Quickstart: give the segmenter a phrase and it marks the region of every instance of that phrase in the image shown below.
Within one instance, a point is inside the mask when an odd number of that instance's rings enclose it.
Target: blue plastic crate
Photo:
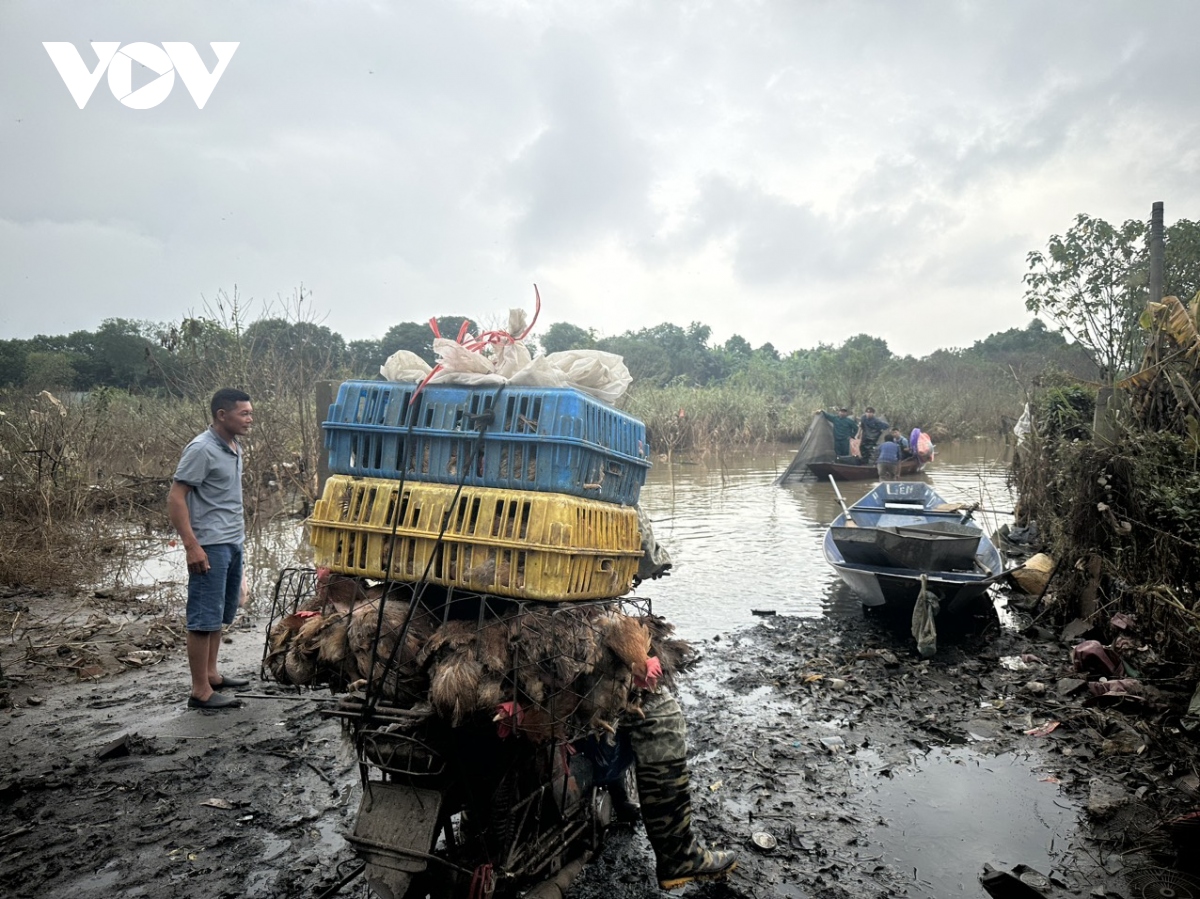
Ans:
[[[409,406],[417,385],[374,381],[349,381],[342,384],[324,427],[331,472],[339,474],[485,487],[561,493],[625,505],[636,504],[649,466],[644,423],[571,388],[426,386]]]

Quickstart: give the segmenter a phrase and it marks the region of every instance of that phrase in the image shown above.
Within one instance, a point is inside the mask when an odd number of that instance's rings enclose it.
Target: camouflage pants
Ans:
[[[647,694],[642,706],[645,718],[630,715],[623,719],[620,726],[628,732],[635,759],[640,766],[684,761],[687,755],[686,736],[686,723],[679,705],[674,696],[665,690]]]
[[[626,724],[636,763],[634,771],[646,833],[656,854],[659,877],[698,861],[703,864],[709,859],[696,839],[692,827],[689,775],[687,766],[686,723],[676,699],[665,691],[647,695],[643,707],[645,718],[630,717]]]

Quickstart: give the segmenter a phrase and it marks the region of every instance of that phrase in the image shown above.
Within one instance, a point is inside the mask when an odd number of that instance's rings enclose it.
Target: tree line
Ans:
[[[248,365],[265,359],[284,360],[296,368],[331,377],[374,378],[386,357],[399,350],[408,350],[434,364],[433,334],[427,322],[401,322],[388,329],[380,338],[348,341],[324,325],[269,316],[237,327],[208,318],[190,318],[170,324],[107,318],[95,331],[0,341],[0,386],[85,392],[106,386],[136,393],[172,392],[195,379],[190,374],[198,363],[218,367],[242,356]],[[668,323],[604,338],[571,323],[554,323],[532,341],[542,350],[598,349],[622,355],[637,385],[649,387],[737,385],[783,395],[800,391],[827,395],[829,401],[854,405],[865,400],[873,382],[889,372],[941,371],[961,365],[1027,376],[1053,362],[1061,369],[1086,377],[1091,367],[1086,355],[1037,318],[1025,328],[998,332],[966,349],[941,349],[921,359],[893,355],[884,340],[861,333],[837,345],[825,344],[784,354],[768,343],[756,348],[738,334],[714,344],[709,327],[696,321],[685,327]],[[438,317],[441,334],[456,335],[466,316]]]
[[[608,337],[567,322],[554,323],[530,342],[546,352],[591,348],[621,355],[639,387],[738,387],[783,397],[802,393],[853,407],[867,403],[881,381],[992,378],[1001,376],[1024,388],[1047,368],[1084,380],[1119,377],[1131,372],[1144,341],[1138,322],[1147,301],[1148,273],[1148,224],[1133,219],[1117,226],[1082,213],[1064,235],[1052,235],[1045,250],[1027,254],[1025,306],[1038,316],[1027,327],[995,333],[965,348],[940,349],[922,358],[896,356],[882,339],[860,333],[840,343],[782,352],[770,343],[755,347],[736,333],[723,343],[713,342],[711,328],[701,322],[665,323]],[[237,296],[220,295],[208,314],[166,324],[117,318],[107,319],[94,331],[0,341],[0,386],[85,392],[108,386],[136,393],[185,393],[197,367],[245,367],[271,359],[323,378],[374,378],[383,360],[398,350],[412,351],[433,365],[433,332],[428,322],[405,321],[391,326],[379,338],[348,341],[314,319],[304,306],[309,300],[302,287],[281,315],[268,308],[253,321]],[[1200,224],[1184,219],[1166,229],[1166,292],[1189,300],[1200,288]],[[436,318],[441,335],[455,336],[464,322],[479,330],[466,316],[449,315]]]

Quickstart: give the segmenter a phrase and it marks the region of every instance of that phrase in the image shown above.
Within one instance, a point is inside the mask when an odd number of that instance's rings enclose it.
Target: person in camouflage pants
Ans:
[[[662,889],[670,890],[692,881],[722,879],[736,866],[736,852],[706,849],[693,832],[686,740],[686,723],[675,696],[664,690],[645,693],[643,707],[644,717],[630,717],[622,722],[622,729],[627,730],[636,761],[635,776],[643,820],[657,860],[657,878]]]

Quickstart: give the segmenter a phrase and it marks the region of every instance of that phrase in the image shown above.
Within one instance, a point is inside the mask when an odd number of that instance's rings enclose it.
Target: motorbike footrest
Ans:
[[[440,817],[443,798],[442,792],[398,783],[371,781],[365,785],[353,832],[347,838],[367,864],[403,872],[415,873],[425,870]]]

